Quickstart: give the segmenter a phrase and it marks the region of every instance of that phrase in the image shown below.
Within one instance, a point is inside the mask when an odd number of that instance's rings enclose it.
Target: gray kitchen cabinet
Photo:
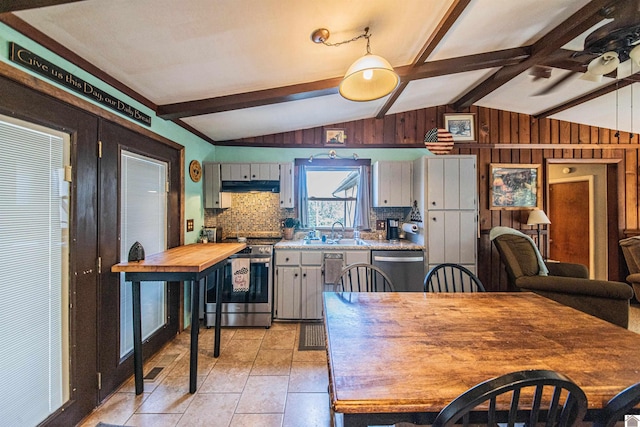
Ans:
[[[373,196],[372,207],[408,207],[412,206],[412,162],[408,161],[378,161],[373,164],[372,179],[372,192]]]
[[[223,163],[221,166],[221,179],[224,181],[278,181],[280,178],[280,165],[277,163]]]
[[[203,184],[204,208],[229,208],[231,205],[231,194],[221,192],[221,164],[212,162],[203,162]]]
[[[273,316],[278,319],[314,320],[323,318],[322,303],[322,291],[327,290],[332,291],[333,285],[324,283],[324,268],[323,263],[325,250],[292,250],[275,248],[275,297],[276,305]],[[336,251],[332,250],[327,252],[341,254],[345,265],[357,262],[370,262],[370,250]]]
[[[255,180],[278,181],[280,178],[280,165],[277,163],[251,163],[250,166],[250,179]]]
[[[251,181],[251,165],[243,163],[222,163],[221,166],[221,181]]]
[[[423,214],[423,226],[417,236],[409,236],[414,242],[425,245],[426,264],[427,270],[441,263],[454,263],[463,265],[475,273],[477,269],[478,210],[477,191],[476,157],[472,155],[449,155],[445,156],[426,156],[414,162],[414,180],[415,198],[418,203],[418,208]]]
[[[280,163],[279,166],[280,191],[279,195],[280,205],[281,208],[294,208],[294,182],[293,163]]]
[[[276,276],[275,280],[276,290],[276,308],[274,312],[274,317],[280,319],[288,319],[309,320],[322,318],[322,292],[323,288],[322,259],[322,251],[275,250]]]

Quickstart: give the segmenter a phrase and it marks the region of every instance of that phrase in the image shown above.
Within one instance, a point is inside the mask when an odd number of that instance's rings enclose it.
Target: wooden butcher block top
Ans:
[[[247,243],[196,243],[172,248],[166,251],[146,256],[144,260],[140,261],[122,262],[112,266],[111,271],[116,272],[142,273],[147,272],[201,272],[245,248]]]

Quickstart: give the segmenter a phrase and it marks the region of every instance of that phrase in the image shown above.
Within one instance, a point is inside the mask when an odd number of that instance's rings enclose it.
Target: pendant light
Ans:
[[[316,43],[321,43],[325,45],[336,47],[363,38],[367,40],[366,54],[354,62],[349,68],[339,86],[339,92],[346,99],[359,102],[375,100],[388,95],[396,89],[400,80],[388,61],[380,56],[371,53],[369,27],[366,27],[363,34],[349,40],[333,44],[326,41],[329,36],[329,30],[322,28],[313,32],[311,38]]]

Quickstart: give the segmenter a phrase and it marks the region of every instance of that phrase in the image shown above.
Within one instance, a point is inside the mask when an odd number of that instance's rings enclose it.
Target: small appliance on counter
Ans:
[[[400,220],[397,218],[386,218],[386,228],[387,232],[386,237],[388,241],[394,242],[399,240],[399,234]]]
[[[203,230],[206,236],[208,243],[218,243],[222,241],[222,227],[205,227]]]

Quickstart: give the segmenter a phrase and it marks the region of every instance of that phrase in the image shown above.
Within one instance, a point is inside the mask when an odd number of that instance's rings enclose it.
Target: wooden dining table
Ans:
[[[146,281],[178,281],[191,286],[190,382],[189,387],[190,393],[195,393],[197,386],[197,368],[199,321],[199,309],[200,281],[206,286],[206,280],[210,277],[214,282],[212,286],[216,286],[216,315],[214,339],[214,357],[218,357],[220,349],[221,305],[221,292],[222,286],[218,286],[221,279],[221,272],[228,257],[240,251],[246,247],[246,243],[220,243],[202,244],[198,243],[175,247],[162,252],[146,256],[144,260],[123,262],[113,265],[111,271],[117,273],[125,273],[125,280],[132,282],[133,336],[134,354],[134,373],[136,394],[140,394],[144,391],[141,320],[140,283]]]
[[[416,292],[394,293],[345,293],[325,292],[323,296],[325,333],[328,359],[330,399],[333,411],[342,414],[345,427],[412,422],[430,425],[438,413],[457,396],[483,381],[511,372],[532,369],[554,370],[567,376],[583,389],[588,399],[587,419],[592,419],[615,394],[640,381],[640,335],[533,293],[428,293]]]

